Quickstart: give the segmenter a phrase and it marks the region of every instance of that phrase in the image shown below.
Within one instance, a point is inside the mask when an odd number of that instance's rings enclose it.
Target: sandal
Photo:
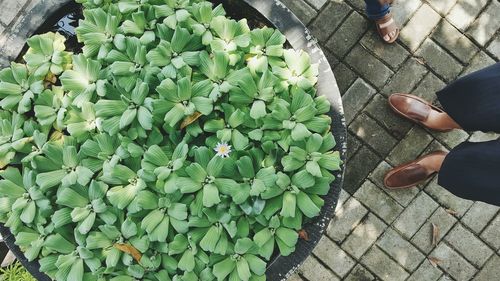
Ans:
[[[384,42],[390,44],[395,42],[399,36],[400,30],[391,14],[390,12],[383,17],[383,18],[376,20],[375,21],[376,26],[378,33]],[[389,35],[393,32],[395,32],[394,36]],[[387,35],[389,38],[389,40],[384,39]]]

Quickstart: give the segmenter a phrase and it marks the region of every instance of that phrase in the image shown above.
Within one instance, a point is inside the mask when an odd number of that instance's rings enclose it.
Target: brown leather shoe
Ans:
[[[413,187],[419,184],[424,182],[435,174],[438,171],[433,171],[426,168],[421,165],[422,160],[435,155],[447,155],[447,152],[441,151],[436,151],[411,162],[401,165],[387,172],[387,173],[384,179],[384,185],[389,189],[403,189]]]
[[[390,106],[394,112],[401,116],[419,124],[430,129],[442,132],[447,132],[452,130],[452,128],[442,128],[435,126],[433,126],[427,122],[430,114],[432,110],[438,111],[440,113],[444,112],[443,110],[416,96],[408,94],[397,93],[390,96],[388,100]]]

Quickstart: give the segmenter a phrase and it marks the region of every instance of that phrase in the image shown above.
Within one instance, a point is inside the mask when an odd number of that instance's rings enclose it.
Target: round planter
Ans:
[[[264,1],[260,0],[211,0],[215,3],[222,3],[230,16],[236,19],[247,17],[252,28],[262,25],[272,26],[278,29],[286,36],[289,46],[297,50],[302,49],[310,55],[313,63],[319,64],[318,94],[326,96],[331,103],[330,115],[332,119],[331,129],[337,142],[335,149],[339,151],[342,161],[346,162],[346,127],[341,97],[336,80],[326,57],[309,31],[300,21],[284,4],[277,0]],[[23,54],[24,43],[28,37],[34,34],[50,31],[58,31],[69,34],[70,44],[76,44],[75,38],[70,36],[73,30],[69,13],[78,14],[79,7],[70,0],[42,0],[27,14],[25,19],[20,19],[11,30],[11,33],[4,35],[4,39],[0,41],[0,50],[6,50],[3,59],[14,60]],[[293,254],[287,257],[279,255],[274,256],[268,264],[266,275],[268,280],[276,281],[285,280],[297,269],[310,254],[321,238],[334,213],[343,181],[345,165],[342,165],[342,169],[334,174],[336,178],[328,194],[324,197],[325,203],[319,216],[303,226],[303,230],[308,234],[308,240],[300,239]],[[14,243],[14,237],[6,227],[0,224],[0,231],[7,245],[19,260],[36,279],[41,281],[52,280],[40,272],[38,262],[28,262],[19,248]],[[0,63],[6,64],[4,60]],[[47,6],[51,7],[50,12]]]

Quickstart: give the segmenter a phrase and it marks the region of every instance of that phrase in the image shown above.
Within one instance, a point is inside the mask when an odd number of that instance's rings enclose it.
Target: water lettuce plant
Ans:
[[[85,9],[76,31],[83,50],[75,55],[65,50],[65,37],[56,33],[38,34],[28,40],[29,48],[22,60],[0,71],[0,222],[9,228],[28,260],[39,260],[41,271],[57,281],[128,281],[265,280],[266,264],[276,255],[288,256],[294,252],[302,226],[320,214],[324,201],[341,163],[330,128],[329,101],[323,96],[318,96],[315,88],[318,70],[304,51],[285,49],[286,39],[279,31],[269,27],[251,29],[245,19],[237,21],[227,17],[223,7],[201,0],[77,0]]]

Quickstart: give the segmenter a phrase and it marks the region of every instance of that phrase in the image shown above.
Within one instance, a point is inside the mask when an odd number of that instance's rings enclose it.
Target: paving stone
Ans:
[[[356,79],[356,80],[342,97],[344,108],[344,112],[347,124],[350,124],[354,118],[356,114],[361,111],[366,104],[372,97],[376,92],[373,88],[360,78]]]
[[[401,41],[406,45],[413,51],[417,50],[420,45],[436,26],[441,18],[439,14],[432,9],[428,4],[423,4],[416,12],[406,25],[401,29],[400,36]]]
[[[381,279],[385,281],[402,281],[408,278],[409,274],[399,265],[395,262],[387,255],[376,247],[374,247],[362,258],[361,262],[369,269],[373,272]]]
[[[398,143],[393,149],[387,158],[388,162],[394,166],[395,166],[415,160],[422,152],[432,141],[433,139],[425,130],[418,126],[414,126],[408,133],[405,138]]]
[[[397,139],[402,139],[407,133],[413,125],[413,123],[395,114],[393,110],[388,106],[387,98],[377,93],[374,97],[366,107],[365,110],[368,114],[368,115],[377,120],[382,127],[386,129],[389,133]]]
[[[287,280],[290,281],[305,281],[297,274],[299,273],[295,273],[289,277],[288,278]]]
[[[466,132],[462,130],[452,130],[454,131],[446,132],[439,132],[433,131],[432,133],[434,137],[444,144],[450,149],[455,147],[469,138],[469,134]]]
[[[346,201],[341,208],[337,209],[335,215],[332,220],[328,227],[326,232],[328,236],[337,242],[342,242],[351,232],[362,220],[366,215],[369,211],[356,199],[352,197]]]
[[[26,4],[27,0],[18,0],[14,1],[10,0],[3,0],[5,1],[0,1],[0,8],[1,14],[0,21],[4,24],[8,26],[11,22],[21,10],[25,4]]]
[[[441,207],[439,207],[412,238],[411,242],[417,246],[420,250],[426,254],[430,253],[434,248],[435,245],[432,244],[432,234],[433,228],[432,224],[436,225],[439,230],[439,235],[436,240],[436,242],[440,242],[457,221],[457,219],[448,213]]]
[[[423,151],[422,155],[425,155],[435,151],[443,151],[448,152],[449,150],[442,144],[439,141],[435,140]]]
[[[357,12],[352,12],[334,34],[326,44],[326,47],[339,57],[344,57],[352,48],[356,43],[363,35],[368,27],[368,21]]]
[[[461,221],[468,227],[477,234],[481,234],[480,233],[499,211],[499,207],[488,204],[479,201],[474,203],[472,206],[462,218]]]
[[[469,62],[472,57],[478,52],[479,48],[469,39],[457,29],[446,20],[442,20],[433,33],[432,36],[441,46],[443,46],[459,59],[463,63]],[[437,0],[440,2],[446,2],[441,0]]]
[[[328,5],[325,8],[318,16],[310,25],[310,29],[312,33],[316,38],[322,42],[326,41],[329,38],[342,22],[352,9],[344,2],[338,1],[329,1]],[[323,0],[312,0],[321,2],[325,0]]]
[[[442,89],[447,85],[435,75],[433,73],[429,72],[424,78],[414,91],[411,93],[418,96],[428,101],[432,102],[436,100],[437,99],[436,92],[440,91]]]
[[[327,0],[307,0],[308,3],[312,5],[315,9],[319,10],[329,1]]]
[[[500,27],[500,18],[499,14],[500,8],[500,2],[496,1],[491,1],[487,9],[482,12],[478,19],[474,21],[467,32],[476,42],[483,46],[490,40]]]
[[[445,239],[451,246],[459,252],[470,262],[477,267],[483,266],[484,264],[494,252],[483,242],[479,239],[470,231],[466,229],[460,224],[456,224],[454,228],[449,232]]]
[[[458,0],[455,6],[451,10],[447,16],[446,19],[461,31],[465,31],[489,1],[487,0],[476,0],[472,1],[468,0]]]
[[[338,201],[336,207],[335,211],[336,211],[343,207],[346,202],[351,196],[350,194],[345,191],[346,190],[341,189],[341,192],[340,192]]]
[[[440,243],[436,249],[432,252],[430,256],[440,259],[439,266],[443,270],[454,278],[454,279],[463,281],[470,280],[477,270],[467,261],[456,252],[444,243]]]
[[[397,219],[394,223],[393,226],[399,231],[407,238],[411,238],[419,229],[431,215],[439,206],[432,198],[425,193],[421,192],[417,197],[403,212]]]
[[[369,179],[379,187],[383,189],[386,193],[394,199],[401,205],[405,207],[411,202],[420,191],[418,187],[411,188],[403,190],[397,190],[385,189],[383,181],[385,174],[393,167],[385,161],[382,161],[373,172],[369,175]]]
[[[462,217],[471,206],[473,203],[472,201],[463,199],[456,196],[437,184],[437,177],[436,177],[426,186],[425,191],[431,196],[445,208],[455,212],[457,217]]]
[[[336,281],[341,280],[336,276],[328,269],[318,262],[318,260],[312,256],[309,256],[305,261],[303,265],[300,267],[299,271],[305,278],[309,280],[320,281]]]
[[[388,96],[393,93],[409,93],[421,80],[428,72],[427,68],[414,58],[411,58],[406,62],[396,74],[392,77],[390,81],[384,88],[382,92],[384,95]]]
[[[463,75],[461,76],[466,75],[494,64],[496,63],[495,60],[485,53],[485,52],[481,51],[472,59],[470,63],[467,67],[462,74]]]
[[[496,58],[496,59],[500,59],[500,35],[497,35],[495,39],[491,42],[487,49],[489,52],[493,54]]]
[[[358,77],[348,66],[341,62],[333,69],[334,74],[338,84],[339,89],[342,95],[343,95],[352,84]]]
[[[444,16],[450,11],[452,7],[456,4],[457,0],[428,0],[429,5],[433,8],[440,14],[443,16]]]
[[[369,145],[376,151],[383,156],[387,155],[390,151],[396,144],[397,140],[393,137],[380,126],[375,120],[363,113],[356,117],[349,127],[349,130],[358,137]]]
[[[494,220],[493,219],[482,233],[480,237],[491,246],[496,250],[500,250],[500,237],[499,233],[500,229],[500,214],[496,216]]]
[[[361,143],[356,136],[355,137],[352,133],[348,133],[347,138],[347,144],[348,148],[347,153],[347,160],[349,161],[355,154],[361,146]]]
[[[363,48],[357,44],[347,56],[345,60],[348,64],[354,68],[360,75],[378,88],[381,88],[393,74],[393,72],[379,60],[369,53]]]
[[[415,270],[424,259],[425,257],[421,252],[394,230],[392,228],[388,228],[377,242],[377,245],[386,253],[395,260],[406,269],[411,272]]]
[[[396,69],[406,60],[410,53],[398,43],[396,42],[392,44],[387,44],[382,41],[379,35],[375,30],[371,29],[361,38],[360,44],[375,54],[379,58],[391,66],[392,69]]]
[[[365,0],[346,0],[346,2],[348,2],[352,5],[359,11],[360,11],[364,12],[365,10],[366,5],[364,1]],[[336,1],[344,1],[342,0],[333,0]]]
[[[468,141],[473,142],[483,142],[495,140],[500,138],[500,134],[493,133],[489,133],[481,132],[477,131],[479,132],[474,132],[470,137]]]
[[[303,23],[307,25],[317,14],[317,12],[308,4],[302,1],[292,0],[281,0]]]
[[[387,223],[389,224],[393,222],[404,209],[393,199],[384,192],[384,191],[368,180],[363,183],[361,187],[354,195],[359,201],[365,205],[373,212],[383,219]]]
[[[351,272],[344,280],[345,281],[375,281],[376,277],[372,274],[364,267],[358,263]]]
[[[341,247],[348,253],[355,258],[358,259],[371,247],[382,233],[383,233],[387,226],[383,221],[378,218],[371,212],[354,230],[348,238],[342,243]]]
[[[428,260],[429,259],[425,259],[415,272],[411,273],[413,274],[405,281],[435,281],[439,279],[443,273],[442,271],[432,265]]]
[[[336,56],[326,49],[322,49],[332,69],[336,67],[340,62],[338,58]]]
[[[359,150],[351,159],[348,166],[347,165],[343,187],[348,193],[353,194],[355,193],[368,175],[378,164],[381,160],[379,156],[378,156],[365,146],[362,146]]]
[[[462,67],[459,62],[455,60],[452,56],[445,52],[445,50],[429,39],[426,39],[416,54],[424,59],[426,64],[429,66],[441,76],[443,77],[445,81],[450,82],[456,78],[461,71]]]
[[[312,253],[318,258],[335,273],[340,277],[344,277],[355,265],[357,263],[325,235],[324,235]]]
[[[485,265],[481,270],[475,277],[472,281],[485,281],[500,280],[500,256],[498,255],[494,255]]]
[[[396,22],[401,26],[403,26],[417,10],[423,2],[420,0],[406,0],[404,1],[394,1],[394,2],[391,9],[393,13],[393,16]]]

